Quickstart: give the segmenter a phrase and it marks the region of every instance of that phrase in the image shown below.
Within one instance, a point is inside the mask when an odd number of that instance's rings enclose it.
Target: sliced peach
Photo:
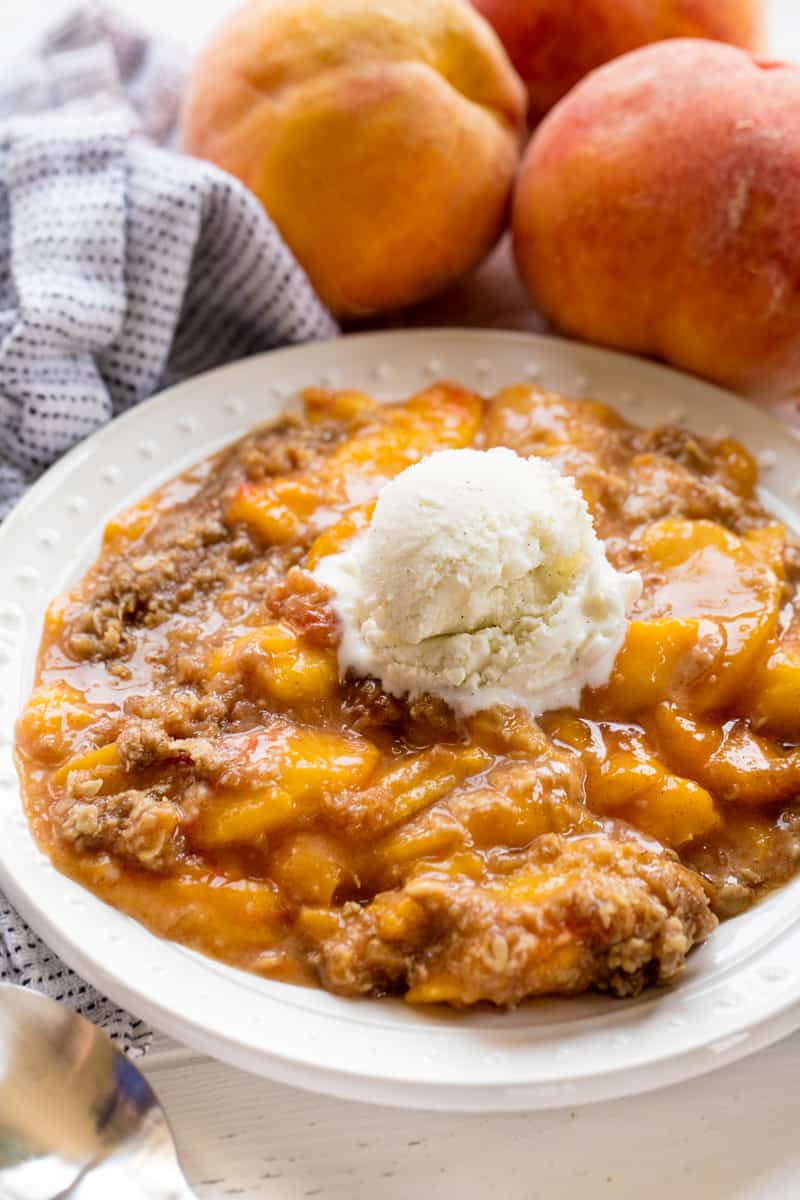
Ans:
[[[648,527],[641,540],[650,558],[664,572],[664,581],[646,596],[645,607],[670,614],[632,620],[608,685],[594,693],[591,704],[603,715],[631,716],[664,700],[677,700],[703,710],[726,702],[742,688],[742,678],[752,670],[754,662],[765,653],[776,623],[780,596],[778,584],[783,577],[784,531],[779,525],[751,531],[742,540],[712,522],[669,519]]]
[[[243,482],[236,491],[227,512],[227,520],[232,524],[243,523],[265,543],[280,545],[291,542],[299,535],[305,522],[317,505],[317,496],[313,487],[301,480],[290,477],[281,478],[264,483]]]
[[[666,845],[676,848],[706,835],[723,823],[711,794],[691,778],[674,774],[658,756],[641,729],[635,726],[628,727],[590,722],[573,716],[565,720],[556,716],[548,721],[548,729],[556,739],[581,751],[587,768],[586,799],[594,811],[622,818]]]
[[[374,875],[378,881],[375,886],[391,886],[404,877],[416,864],[425,859],[440,859],[465,841],[465,832],[462,824],[452,813],[441,807],[435,807],[395,830],[369,849],[362,869],[371,879]]]
[[[747,699],[745,707],[756,728],[777,738],[795,742],[800,741],[800,644],[796,643],[779,644],[757,676],[753,690]]]
[[[234,495],[226,517],[230,523],[242,522],[267,544],[283,544],[295,540],[318,510],[362,501],[377,494],[381,484],[435,450],[465,447],[473,441],[482,418],[482,399],[454,385],[439,384],[400,404],[378,405],[350,438],[337,447],[313,470],[259,483],[243,482]]]
[[[724,438],[711,449],[716,470],[730,487],[739,494],[748,498],[753,496],[758,482],[759,470],[757,461],[741,443],[731,438]]]
[[[568,399],[555,393],[550,393],[534,385],[515,385],[501,390],[490,402],[485,421],[486,446],[505,445],[524,455],[535,454],[548,457],[564,449],[585,448],[594,449],[610,429],[622,429],[625,421],[611,408],[599,402],[585,399]]]
[[[478,396],[454,385],[440,384],[424,391],[402,404],[384,406],[377,410],[375,422],[365,427],[333,452],[328,460],[329,473],[343,483],[351,479],[354,472],[365,480],[382,481],[393,477],[423,457],[437,450],[465,447],[472,442],[478,430],[482,416],[482,402]]]
[[[636,803],[659,786],[667,773],[662,764],[645,752],[641,744],[635,751],[622,748],[608,750],[607,757],[595,764],[588,781],[587,788],[592,806],[606,813],[618,813]]]
[[[306,906],[301,909],[298,915],[295,928],[299,934],[314,942],[321,942],[335,935],[341,927],[339,912],[326,906],[320,907]]]
[[[506,760],[495,765],[475,784],[467,783],[448,799],[447,807],[468,832],[473,844],[480,849],[491,849],[498,846],[523,847],[542,835],[555,833],[564,834],[598,827],[598,821],[571,791],[576,786],[571,775],[565,777],[554,771],[537,772],[529,760],[520,762]]]
[[[800,741],[800,614],[790,610],[788,621],[784,622],[780,637],[768,658],[753,680],[752,686],[742,700],[739,711],[750,718],[755,728],[779,739],[795,742]]]
[[[151,526],[160,512],[154,497],[151,496],[133,505],[112,517],[105,527],[103,537],[105,548],[120,552],[125,544],[137,541]]]
[[[570,710],[561,710],[545,714],[541,721],[544,730],[556,743],[581,752],[588,752],[590,758],[600,757],[606,752],[599,724],[578,716]]]
[[[684,692],[691,681],[692,656],[701,636],[701,621],[693,618],[661,617],[650,620],[636,619],[630,622],[624,644],[617,658],[608,684],[593,693],[591,702],[601,713],[621,716],[633,716],[665,699],[676,697]]]
[[[403,996],[405,1002],[412,1005],[419,1004],[437,1004],[442,1003],[457,1004],[463,996],[464,990],[463,985],[452,975],[445,971],[432,970],[425,980],[409,988]]]
[[[776,523],[749,530],[743,537],[745,544],[754,556],[772,569],[781,581],[785,577],[786,529],[781,525]]]
[[[739,550],[741,539],[719,524],[709,520],[692,520],[680,517],[669,517],[655,522],[644,529],[640,539],[642,547],[649,559],[666,570],[683,566],[697,553],[712,548],[735,559]]]
[[[311,421],[335,420],[352,422],[354,418],[360,417],[376,408],[379,402],[368,394],[355,390],[330,390],[319,388],[306,388],[303,393],[302,398],[306,415]]]
[[[72,596],[68,593],[62,593],[51,600],[46,609],[44,620],[44,631],[50,641],[55,641],[59,639],[63,630],[66,616],[72,604]]]
[[[548,865],[544,866],[525,864],[511,874],[503,877],[493,878],[485,885],[486,892],[493,896],[498,896],[510,904],[529,903],[538,903],[546,898],[551,899],[560,892],[566,891],[578,881],[578,872],[573,869],[561,870]]]
[[[88,751],[69,760],[54,773],[53,781],[58,787],[67,784],[69,775],[74,772],[87,772],[93,777],[101,782],[100,794],[105,795],[119,790],[124,786],[127,776],[121,765],[119,753],[116,741],[104,746]]]
[[[710,792],[692,779],[671,774],[665,770],[654,786],[632,801],[625,812],[625,820],[669,847],[678,848],[703,837],[722,826],[723,821]]]
[[[190,944],[200,945],[206,953],[218,953],[227,959],[238,952],[271,946],[284,931],[282,903],[273,883],[266,881],[243,879],[231,880],[200,872],[187,873],[169,878],[143,881],[139,878],[124,876],[114,887],[115,901],[128,911],[142,918],[166,936]]]
[[[379,936],[389,941],[400,942],[414,940],[418,937],[425,923],[425,914],[418,902],[408,895],[398,891],[384,891],[375,896],[368,908],[374,919]]]
[[[765,657],[777,625],[781,596],[781,583],[774,569],[764,561],[765,554],[774,555],[773,543],[764,537],[747,542],[711,521],[668,518],[649,526],[640,537],[643,550],[664,579],[647,593],[641,620],[649,615],[688,621],[713,622],[719,632],[719,646],[713,636],[697,643],[698,662],[691,664],[690,707],[702,711],[722,707],[737,699],[748,686],[754,672]]]
[[[338,521],[323,532],[314,542],[309,551],[306,562],[307,570],[312,571],[323,558],[340,552],[347,543],[368,528],[375,508],[376,499],[356,506],[347,511]]]
[[[449,806],[467,831],[473,844],[480,849],[491,849],[498,846],[523,847],[536,838],[545,834],[564,831],[570,824],[570,813],[560,813],[558,807],[547,803],[547,799],[540,789],[532,788],[525,794],[512,797],[505,792],[498,782],[496,786],[484,787],[462,792],[450,802]]]
[[[217,789],[206,802],[190,829],[190,839],[197,846],[208,849],[230,845],[262,845],[268,834],[300,824],[301,812],[297,801],[277,785],[244,792],[232,789]]]
[[[338,680],[338,666],[334,652],[307,644],[298,633],[286,625],[275,623],[254,630],[243,635],[230,645],[216,651],[208,662],[211,674],[245,672],[255,685],[257,692],[287,704],[294,704],[324,701],[334,693]]]
[[[734,719],[721,724],[696,718],[672,704],[666,703],[656,708],[648,722],[665,759],[673,769],[695,780],[722,800],[745,805],[768,805],[786,800],[800,791],[800,750],[784,750],[776,741],[755,734],[746,721]]]
[[[83,693],[63,681],[55,685],[37,687],[31,694],[19,723],[19,736],[31,754],[52,761],[57,761],[72,750],[75,733],[87,727],[98,715],[97,711],[87,702]]]
[[[270,858],[269,871],[271,876],[284,892],[291,896],[293,900],[304,903],[328,905],[332,903],[336,891],[345,879],[353,879],[353,872],[345,849],[335,838],[321,833],[299,833],[287,839]]]
[[[209,847],[241,843],[255,843],[274,831],[287,828],[312,816],[326,796],[332,792],[362,787],[373,773],[379,754],[377,748],[365,739],[303,728],[287,722],[275,731],[235,736],[227,739],[233,765],[240,755],[245,778],[242,786],[219,788],[207,802],[192,825],[190,836],[197,845]]]
[[[492,756],[475,745],[458,746],[436,745],[417,754],[407,755],[383,772],[359,797],[359,808],[364,814],[364,824],[371,834],[387,831],[416,815],[447,795],[462,781],[485,770],[491,765]]]

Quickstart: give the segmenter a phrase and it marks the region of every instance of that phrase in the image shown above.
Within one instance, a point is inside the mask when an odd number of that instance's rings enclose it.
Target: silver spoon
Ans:
[[[61,1004],[23,988],[3,983],[0,987],[0,1199],[5,1200],[156,1200],[195,1200],[180,1170],[173,1137],[164,1113],[148,1082],[102,1031]]]

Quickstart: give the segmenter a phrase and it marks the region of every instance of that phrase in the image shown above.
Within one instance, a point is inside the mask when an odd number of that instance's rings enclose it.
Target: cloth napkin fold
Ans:
[[[42,471],[73,445],[160,388],[214,366],[275,346],[335,335],[336,326],[258,201],[237,181],[211,165],[155,146],[145,135],[167,145],[176,129],[181,73],[177,60],[100,8],[81,9],[46,38],[39,51],[0,84],[0,520]],[[132,1053],[142,1052],[150,1036],[143,1025],[99,996],[53,955],[0,896],[0,978],[33,986],[71,1005],[103,1026]]]

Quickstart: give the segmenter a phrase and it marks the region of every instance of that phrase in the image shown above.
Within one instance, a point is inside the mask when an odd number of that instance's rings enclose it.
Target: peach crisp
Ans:
[[[601,989],[624,997],[677,978],[693,946],[795,872],[800,856],[800,620],[796,605],[800,565],[797,541],[758,503],[756,465],[736,441],[703,439],[679,428],[634,428],[605,406],[520,385],[485,399],[453,384],[440,384],[402,403],[380,405],[362,392],[308,391],[303,414],[267,424],[109,523],[97,563],[72,591],[51,605],[40,650],[35,688],[19,722],[17,753],[31,829],[58,868],[159,934],[256,973],[354,996],[403,995],[412,1003],[512,1005],[535,995]],[[583,690],[579,708],[548,711],[536,721],[527,710],[496,706],[460,715],[435,695],[389,695],[375,678],[339,672],[340,629],[330,593],[312,572],[369,527],[376,497],[388,480],[435,451],[471,447],[544,457],[581,489],[612,566],[639,574],[643,586],[607,685]]]

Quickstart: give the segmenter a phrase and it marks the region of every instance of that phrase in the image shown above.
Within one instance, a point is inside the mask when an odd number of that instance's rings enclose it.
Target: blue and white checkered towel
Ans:
[[[211,367],[275,346],[333,335],[337,328],[259,203],[239,182],[208,164],[161,148],[173,139],[182,73],[175,59],[97,8],[83,9],[47,38],[40,51],[0,84],[0,520],[37,476],[75,443],[164,386]],[[130,1050],[143,1050],[149,1036],[142,1024],[97,995],[58,960],[0,897],[0,979],[35,986],[95,1019]]]

